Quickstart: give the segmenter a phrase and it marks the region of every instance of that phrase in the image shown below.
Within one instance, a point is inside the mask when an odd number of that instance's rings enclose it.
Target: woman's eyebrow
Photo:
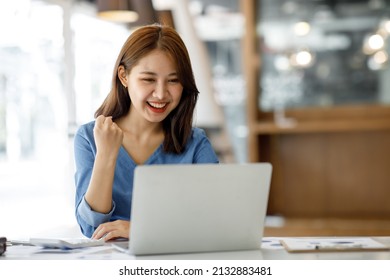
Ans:
[[[150,71],[141,71],[140,74],[151,75],[157,76],[157,73]],[[175,72],[171,72],[173,73],[168,74],[168,76],[175,76],[179,75]]]
[[[157,74],[153,72],[149,71],[143,71],[139,72],[139,74],[152,75],[156,76]]]

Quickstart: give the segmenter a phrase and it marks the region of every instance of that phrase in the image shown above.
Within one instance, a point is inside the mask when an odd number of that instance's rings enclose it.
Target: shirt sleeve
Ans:
[[[84,197],[90,182],[96,153],[96,148],[93,137],[93,126],[88,129],[88,125],[83,125],[78,131],[75,136],[74,143],[74,148],[75,164],[76,168],[75,177],[76,194],[75,201],[75,213],[77,221],[83,234],[88,237],[91,237],[96,228],[102,223],[109,221],[115,208],[115,203],[109,213],[105,214],[93,211],[86,201]]]
[[[84,228],[85,227],[92,226],[92,232],[89,234],[92,235],[93,231],[102,223],[109,221],[115,209],[115,204],[113,201],[113,206],[110,212],[106,214],[97,212],[92,209],[91,208],[87,202],[84,197],[83,197],[77,209],[77,214],[81,220],[81,223],[85,224]]]
[[[204,130],[200,129],[196,129],[194,132],[195,144],[196,145],[194,159],[194,163],[219,163],[219,160],[211,144],[204,131]]]

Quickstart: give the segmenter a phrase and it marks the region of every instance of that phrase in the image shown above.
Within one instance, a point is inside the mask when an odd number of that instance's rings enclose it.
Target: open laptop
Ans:
[[[130,238],[128,242],[129,252],[134,255],[201,252],[260,249],[268,200],[272,168],[269,163],[253,163],[249,164],[212,164],[180,165],[147,165],[137,167],[135,171],[132,202]]]

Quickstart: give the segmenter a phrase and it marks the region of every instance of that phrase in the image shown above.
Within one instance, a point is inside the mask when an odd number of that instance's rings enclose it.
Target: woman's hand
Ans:
[[[106,117],[101,115],[96,118],[94,130],[94,136],[97,149],[97,153],[106,157],[111,157],[114,159],[116,159],[119,149],[122,144],[123,138],[123,132],[116,123],[112,121],[112,117]]]
[[[116,221],[104,223],[98,226],[98,227],[95,231],[92,236],[92,239],[99,239],[103,238],[105,242],[106,241],[118,238],[129,238],[130,227],[130,223],[129,221],[121,220],[116,220]]]

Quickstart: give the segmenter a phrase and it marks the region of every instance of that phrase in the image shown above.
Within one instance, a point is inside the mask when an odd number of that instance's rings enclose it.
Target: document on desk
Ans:
[[[286,238],[281,240],[281,243],[287,251],[292,253],[307,252],[329,252],[356,251],[377,251],[390,250],[389,247],[369,237],[360,237],[358,238]]]
[[[98,240],[83,238],[78,238],[74,239],[68,238],[30,238],[29,243],[32,245],[40,246],[46,248],[72,249],[76,249],[88,247],[101,246],[105,244],[104,239]]]

